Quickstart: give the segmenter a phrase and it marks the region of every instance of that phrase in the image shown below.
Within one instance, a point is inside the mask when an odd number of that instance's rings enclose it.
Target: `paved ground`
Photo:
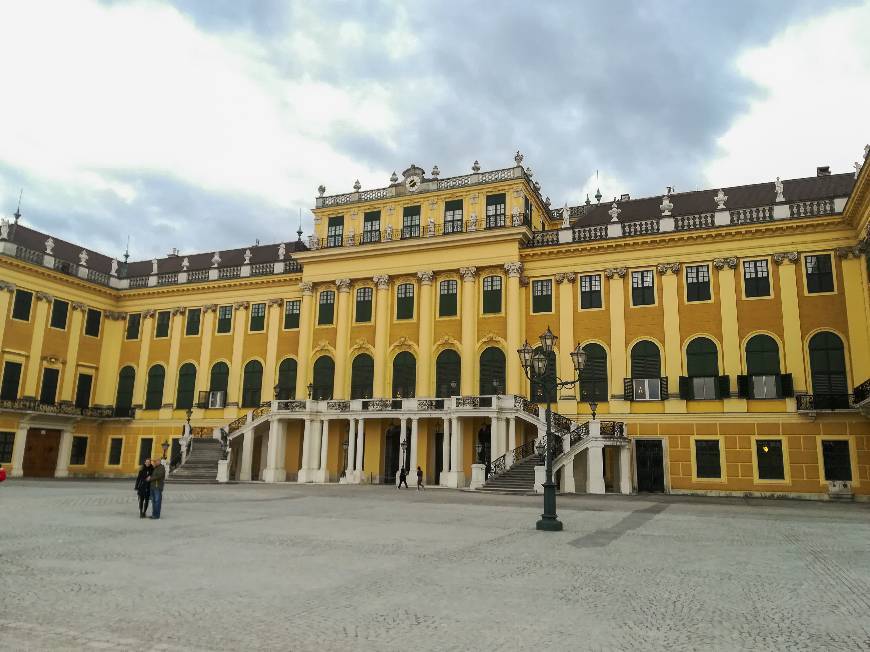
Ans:
[[[563,497],[559,503],[564,533],[537,533],[533,528],[541,500],[441,490],[399,492],[385,487],[237,485],[167,487],[162,521],[139,520],[131,482],[9,481],[0,486],[0,644],[4,649],[327,650],[540,650],[829,649],[870,649],[870,505],[685,498]]]

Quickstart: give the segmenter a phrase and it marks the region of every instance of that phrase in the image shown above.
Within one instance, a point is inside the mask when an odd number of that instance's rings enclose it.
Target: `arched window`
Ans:
[[[780,361],[778,344],[771,336],[764,334],[759,334],[752,337],[747,341],[746,348],[746,357],[747,373],[752,376],[755,375],[772,375],[780,373]]]
[[[179,370],[175,406],[178,409],[187,409],[193,407],[197,368],[194,364],[189,362],[182,365]]]
[[[244,366],[243,376],[242,399],[241,407],[259,407],[261,400],[262,387],[263,365],[257,360],[251,360]]]
[[[759,334],[750,338],[746,344],[746,358],[747,376],[738,376],[738,396],[745,398],[761,399],[776,398],[793,395],[792,379],[790,374],[780,374],[780,361],[778,344],[771,336],[764,334]]]
[[[501,349],[496,347],[488,347],[481,353],[480,362],[479,395],[491,395],[504,394],[505,390],[505,356]]]
[[[812,337],[809,342],[809,354],[812,382],[812,387],[816,408],[825,409],[841,409],[849,407],[849,392],[846,374],[846,368],[843,342],[836,334],[829,332],[819,332]]]
[[[532,369],[531,397],[533,402],[555,402],[557,399],[556,376],[557,367],[555,350],[547,354],[548,360],[545,374],[539,378],[534,372],[534,365]],[[535,348],[535,355],[540,352],[544,352],[541,346]]]
[[[598,343],[589,343],[582,347],[586,354],[585,366],[581,374],[581,400],[587,402],[593,400],[600,402],[608,401],[609,397],[607,355],[605,348]]]
[[[681,398],[688,399],[706,400],[719,398],[731,389],[720,386],[717,347],[713,341],[704,337],[698,337],[688,343],[686,351],[686,361],[687,377],[680,377],[680,388]],[[727,381],[727,377],[720,383],[724,385]]]
[[[631,350],[631,378],[625,379],[624,385],[625,399],[630,400],[660,400],[667,397],[667,387],[661,376],[661,361],[659,349],[652,341],[642,340],[634,344]]]
[[[392,396],[396,398],[399,397],[414,397],[416,392],[416,359],[410,352],[402,351],[397,354],[393,360],[392,375]]]
[[[228,387],[229,369],[228,365],[224,362],[217,362],[212,367],[210,373],[210,383],[209,388],[211,392],[226,392]]]
[[[145,402],[144,409],[160,409],[162,404],[162,400],[165,377],[165,370],[163,366],[158,364],[151,367],[148,372]]]
[[[129,416],[132,405],[135,380],[135,369],[129,365],[122,368],[119,373],[115,405],[115,416]]]
[[[291,358],[286,358],[280,362],[278,373],[278,384],[277,400],[286,400],[295,398],[296,381],[297,373],[297,361]]]
[[[328,356],[321,356],[315,362],[313,368],[313,390],[312,397],[316,400],[327,400],[332,398],[334,389],[334,383],[335,367],[333,359]]]
[[[358,355],[353,359],[351,373],[351,399],[363,399],[372,397],[373,387],[374,363],[372,357],[365,353]]]
[[[443,398],[459,395],[460,391],[461,373],[461,360],[459,355],[455,350],[447,349],[440,353],[436,360],[436,397]]]

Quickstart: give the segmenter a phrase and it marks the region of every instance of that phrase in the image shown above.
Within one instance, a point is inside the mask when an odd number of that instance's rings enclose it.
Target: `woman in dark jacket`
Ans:
[[[139,501],[139,506],[140,518],[145,518],[150,496],[150,486],[149,482],[151,474],[153,468],[150,459],[145,459],[142,467],[138,473],[134,487],[138,495]]]

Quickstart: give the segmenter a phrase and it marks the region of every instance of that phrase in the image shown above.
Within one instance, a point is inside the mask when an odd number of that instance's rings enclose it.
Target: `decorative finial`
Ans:
[[[725,203],[728,199],[727,195],[725,195],[723,190],[719,188],[717,195],[713,198],[717,205],[717,210],[722,210],[726,208]]]
[[[618,222],[618,216],[621,211],[617,206],[616,198],[615,197],[611,208],[608,212],[611,216],[611,222]]]
[[[660,208],[662,216],[670,216],[673,208],[673,203],[669,200],[669,195],[672,189],[669,185],[666,191],[666,193],[663,197],[662,202]]]
[[[861,169],[864,165],[860,162],[855,162],[854,165],[855,170],[854,174],[854,178],[857,179]]]
[[[84,267],[87,267],[87,262],[89,257],[86,251],[82,250],[79,255],[80,265],[80,266]]]
[[[518,150],[517,151],[515,155],[514,160],[517,166],[521,166],[524,158],[523,154]]]
[[[562,228],[566,228],[570,226],[570,210],[566,202],[561,212],[562,220]]]
[[[220,264],[221,260],[219,253],[219,252],[216,251],[213,256],[211,260],[212,264],[211,267],[216,268]]]
[[[110,268],[110,276],[117,277],[118,262],[114,257],[111,261]]]
[[[437,165],[434,165],[431,174],[433,178],[438,178],[439,174],[440,176],[440,171]]]
[[[545,204],[548,208],[551,205],[551,201],[548,195],[545,199]]]
[[[14,222],[16,226],[20,219],[21,215],[20,210],[21,200],[23,193],[23,188],[20,190],[18,203],[16,211],[14,215]]]
[[[158,272],[158,261],[155,257],[151,262],[152,262],[152,274],[157,274]]]
[[[245,250],[244,255],[244,264],[246,265],[250,264],[251,255],[251,251],[249,248]]]
[[[188,257],[184,257],[182,261],[182,269],[183,271],[187,271],[189,267],[189,261]]]
[[[591,205],[591,201],[588,193],[586,194],[585,205],[587,206]]]
[[[477,174],[480,170],[480,165],[478,160],[475,160],[472,166],[472,172]]]
[[[395,169],[390,177],[390,181],[393,185],[394,184],[398,182],[398,176]]]
[[[525,171],[527,175],[530,179],[533,177],[534,177],[534,173],[531,167],[529,166],[530,167],[526,167]]]
[[[320,197],[323,197],[326,191],[326,186],[322,184],[318,186],[318,192]]]
[[[775,202],[784,202],[785,200],[783,191],[784,187],[782,182],[778,176],[775,181],[776,197]]]
[[[125,265],[127,264],[129,257],[129,242],[130,238],[128,234],[127,243],[125,249],[124,255],[123,256]]]
[[[353,185],[353,187],[354,191],[359,192],[361,188],[361,184],[359,180],[357,179]]]
[[[600,188],[598,188],[595,195],[594,195],[598,204],[601,200],[603,196],[600,190]]]
[[[51,255],[53,254],[53,249],[55,244],[53,239],[54,238],[50,237],[45,241],[45,250],[46,254]]]

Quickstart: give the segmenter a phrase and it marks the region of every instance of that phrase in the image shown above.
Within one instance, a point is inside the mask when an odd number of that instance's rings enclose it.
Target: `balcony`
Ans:
[[[795,395],[797,406],[797,412],[814,413],[820,411],[832,411],[853,409],[855,406],[852,395],[848,393],[836,394],[819,394],[799,393]]]
[[[19,412],[26,412],[50,415],[106,419],[112,418],[127,419],[134,419],[135,412],[134,408],[102,407],[79,407],[69,403],[44,403],[34,398],[20,398],[12,400],[0,400],[0,410],[7,410]]]

